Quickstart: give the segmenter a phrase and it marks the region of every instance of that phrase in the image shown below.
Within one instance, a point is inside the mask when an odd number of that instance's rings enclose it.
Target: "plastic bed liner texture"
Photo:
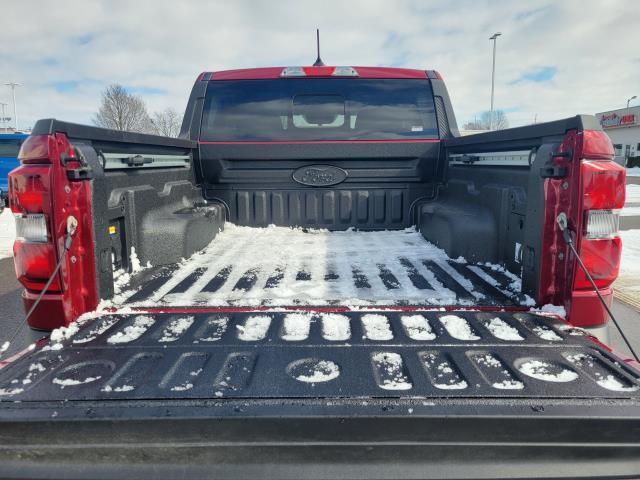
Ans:
[[[148,270],[136,288],[117,292],[114,303],[145,306],[168,305],[184,306],[191,305],[228,306],[266,305],[277,306],[300,305],[458,305],[462,306],[491,305],[533,305],[532,299],[520,293],[520,279],[496,265],[484,264],[470,265],[463,258],[452,259],[442,250],[425,240],[421,234],[413,229],[389,231],[336,231],[297,229],[281,227],[255,228],[226,224],[225,228],[205,250],[178,264]]]
[[[146,314],[140,313],[105,315],[54,334],[50,343],[35,350],[0,371],[0,402],[108,400],[192,399],[393,398],[562,398],[639,399],[639,374],[586,337],[558,328],[560,324],[550,318],[530,313],[446,312],[435,311],[395,312],[380,310],[353,312],[264,311],[241,313]]]

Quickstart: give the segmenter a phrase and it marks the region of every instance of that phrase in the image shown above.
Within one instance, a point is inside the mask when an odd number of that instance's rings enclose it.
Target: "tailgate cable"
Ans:
[[[558,215],[556,220],[562,233],[564,240],[572,251],[585,275],[589,281],[593,289],[596,293],[599,299],[631,353],[637,362],[640,362],[640,359],[618,323],[612,312],[606,302],[603,298],[594,280],[583,261],[579,255],[575,247],[571,232],[568,227],[568,222],[566,214],[563,212]]]
[[[63,250],[53,272],[49,278],[35,301],[30,308],[23,321],[18,324],[8,341],[3,344],[0,348],[0,357],[4,354],[24,326],[44,296],[53,280],[58,273],[65,257],[71,246],[72,238],[77,229],[78,223],[77,219],[73,216],[69,216],[67,219],[66,231],[67,231],[63,247]]]

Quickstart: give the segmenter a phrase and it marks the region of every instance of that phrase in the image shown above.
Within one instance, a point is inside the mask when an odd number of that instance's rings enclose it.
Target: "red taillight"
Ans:
[[[30,136],[23,144],[19,154],[21,165],[9,174],[9,201],[16,220],[16,240],[14,244],[14,260],[17,277],[24,287],[23,297],[26,309],[31,307],[54,272],[57,264],[61,262],[59,273],[54,276],[45,296],[32,313],[28,321],[33,328],[49,329],[68,324],[81,314],[95,307],[97,301],[91,220],[91,183],[84,181],[70,181],[67,168],[76,168],[78,164],[75,151],[64,134],[58,133],[51,135]],[[81,225],[76,232],[69,250],[63,248],[68,217],[77,218]],[[66,162],[61,163],[61,154],[67,154]]]
[[[623,167],[611,160],[583,160],[581,164],[581,177],[583,188],[583,210],[588,211],[588,210],[619,209],[623,208],[625,201],[625,170]]]
[[[56,257],[53,243],[29,243],[17,240],[14,244],[14,260],[17,278],[24,287],[30,290],[41,291],[54,270],[56,263]],[[60,287],[59,276],[55,277],[48,290],[50,292],[60,292]]]
[[[622,247],[621,240],[618,235],[618,210],[622,208],[625,201],[625,169],[611,160],[593,160],[587,159],[581,161],[580,172],[582,187],[582,227],[579,237],[578,244],[580,256],[591,274],[598,288],[608,288],[618,276]],[[574,280],[574,290],[584,290],[592,288],[590,283],[582,270],[577,268]],[[595,142],[595,147],[591,145],[591,150],[605,150],[600,138],[592,136],[589,140]]]
[[[55,137],[52,135],[33,135],[28,137],[21,147],[18,157],[22,164],[30,164],[51,163],[50,154],[56,149],[55,142]]]
[[[9,177],[10,190],[9,199],[12,211],[16,214],[37,214],[50,212],[50,177],[51,171],[50,166],[32,165],[18,167]]]

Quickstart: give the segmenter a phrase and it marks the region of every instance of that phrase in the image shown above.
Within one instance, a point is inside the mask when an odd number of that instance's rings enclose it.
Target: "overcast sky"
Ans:
[[[636,0],[514,1],[394,1],[390,0],[238,1],[71,1],[39,2],[23,0],[0,4],[0,82],[14,81],[24,84],[17,91],[20,127],[29,127],[39,118],[53,117],[87,124],[97,109],[100,91],[109,83],[120,83],[143,97],[152,111],[172,107],[182,112],[195,77],[202,71],[260,66],[309,65],[315,60],[315,27],[321,28],[323,61],[330,65],[363,65],[396,66],[438,70],[445,78],[460,125],[490,107],[491,34],[499,30],[496,82],[496,108],[505,110],[512,126],[541,121],[623,107],[630,96],[640,93],[640,54],[637,27],[640,6]],[[0,102],[10,103],[9,88],[0,85]]]

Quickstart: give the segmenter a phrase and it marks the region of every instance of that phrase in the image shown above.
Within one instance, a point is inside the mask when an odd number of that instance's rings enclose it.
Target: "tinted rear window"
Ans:
[[[5,140],[0,138],[0,157],[17,157],[21,145],[24,140]]]
[[[377,140],[438,138],[432,91],[427,80],[365,79],[307,79],[252,80],[240,81],[213,81],[209,83],[205,101],[201,137],[205,141],[295,141],[318,140]]]

